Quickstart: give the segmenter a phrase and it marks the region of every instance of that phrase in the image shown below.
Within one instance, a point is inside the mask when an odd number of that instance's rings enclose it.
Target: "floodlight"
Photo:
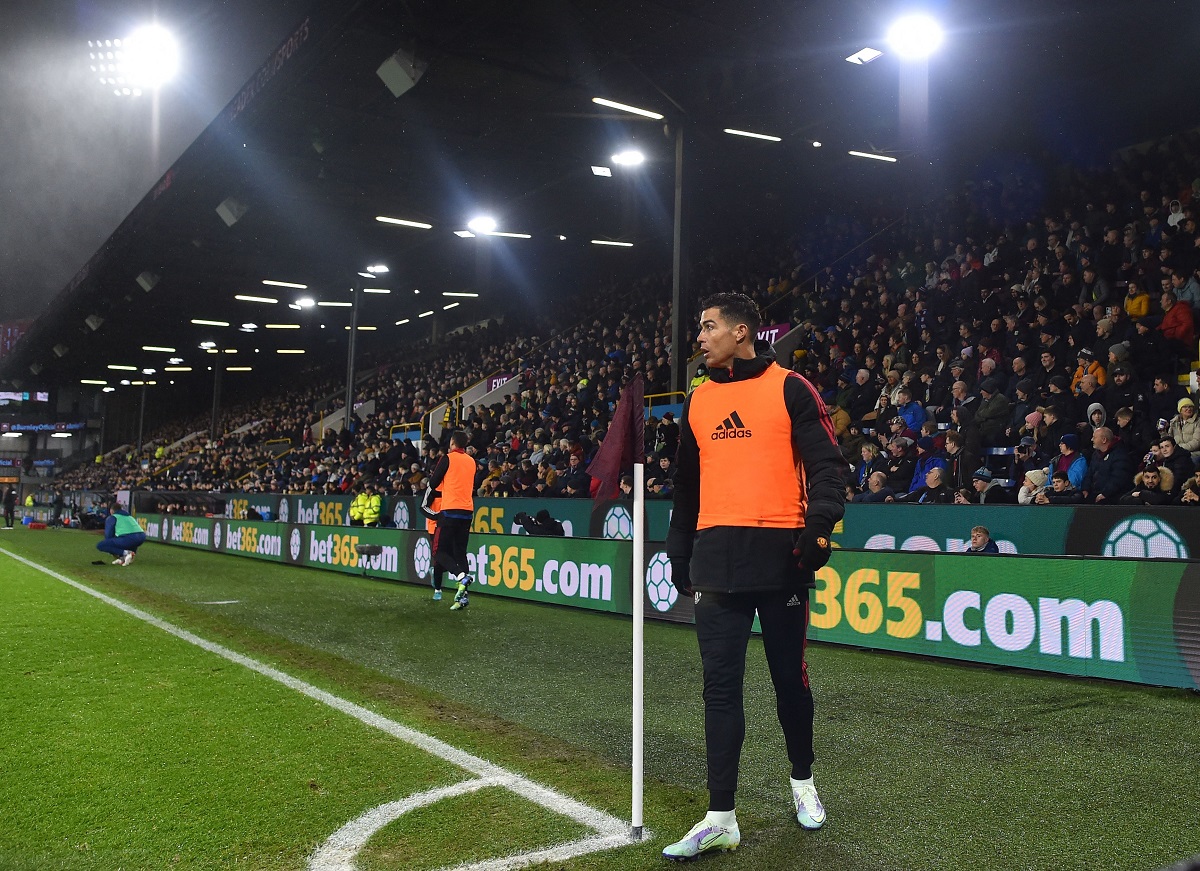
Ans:
[[[116,371],[137,371],[137,367],[135,366],[112,364],[108,364],[106,368]]]
[[[822,147],[822,143],[819,141],[814,141],[811,143],[813,148],[818,148]]]
[[[461,238],[475,238],[475,234],[468,230],[458,230],[453,233]]]
[[[391,290],[387,288],[369,287],[362,288],[365,293],[380,294],[390,294]]]
[[[727,134],[776,142],[782,142],[781,137],[765,134],[729,128],[722,130]]]
[[[901,58],[912,60],[926,58],[940,46],[943,36],[940,26],[930,17],[923,15],[912,15],[899,19],[888,32],[888,42]]]
[[[851,150],[847,152],[850,156],[852,156],[871,159],[879,161],[897,163],[897,158],[881,154]]]
[[[870,47],[864,47],[864,48],[847,57],[845,60],[853,64],[862,65],[866,64],[882,56],[882,52]]]
[[[431,310],[419,314],[418,317],[423,318],[435,313]]]
[[[491,233],[495,231],[498,225],[495,219],[489,216],[479,216],[468,222],[467,227],[476,233]]]
[[[72,434],[68,432],[55,432],[50,435],[51,438],[68,438],[72,437]]]
[[[421,229],[432,229],[432,225],[427,223],[414,221],[383,216],[376,216],[375,220],[379,222]]]
[[[234,298],[239,301],[274,304],[278,304],[278,299],[258,296],[237,294]]]
[[[230,322],[195,318],[197,319],[191,319],[190,323],[194,325],[221,327],[230,327]]]
[[[443,306],[443,310],[449,310],[459,306],[461,304],[458,302],[454,302]]]
[[[410,319],[406,318],[395,322],[396,327],[397,326],[406,324],[410,322]]]
[[[263,280],[262,284],[269,286],[274,286],[297,289],[307,289],[308,285],[304,284],[274,280]]]
[[[211,341],[207,341],[200,343],[199,347],[202,349],[211,349],[216,347],[216,343]]]
[[[125,71],[129,80],[140,87],[156,88],[172,79],[178,71],[180,58],[178,45],[172,35],[164,27],[154,24],[137,29],[125,42],[124,51]]]
[[[177,350],[171,347],[157,346],[142,346],[142,350],[146,351],[167,353],[174,354]]]
[[[592,173],[596,176],[601,177],[612,177],[612,171],[610,167],[593,165],[591,168]]]
[[[107,385],[107,380],[85,379],[81,379],[81,384],[90,385],[97,385],[102,386]]]
[[[448,297],[478,298],[479,294],[474,292],[442,292],[441,296]]]
[[[367,266],[367,272],[375,275],[388,273],[389,269],[386,265],[378,264],[378,265]]]
[[[140,371],[145,375],[151,375],[156,374],[156,369],[152,368],[144,368]]]
[[[302,349],[277,349],[276,354],[303,354],[306,352]]]
[[[244,323],[240,326],[242,330],[254,330],[258,328],[256,324],[252,323]]]
[[[656,120],[662,120],[664,116],[662,114],[614,101],[598,97],[593,97],[592,102],[596,104]]]
[[[333,301],[326,301],[322,300],[317,302],[317,305],[321,307],[353,307],[353,302]]]
[[[625,247],[633,247],[633,243],[608,240],[597,240],[590,240],[592,244],[604,246]]]
[[[296,300],[295,304],[301,308],[311,308],[317,303],[310,297],[304,297]]]
[[[624,166],[638,166],[645,162],[645,156],[642,152],[635,149],[628,149],[612,155],[611,159],[613,163]]]

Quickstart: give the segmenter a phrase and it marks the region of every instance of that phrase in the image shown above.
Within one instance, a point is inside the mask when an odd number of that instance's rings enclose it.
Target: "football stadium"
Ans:
[[[1200,868],[1200,344],[1200,87],[1187,72],[1200,17],[1188,3],[811,3],[350,0],[50,1],[4,14],[8,221],[0,231],[0,714],[0,868],[366,871],[709,868],[880,871]]]

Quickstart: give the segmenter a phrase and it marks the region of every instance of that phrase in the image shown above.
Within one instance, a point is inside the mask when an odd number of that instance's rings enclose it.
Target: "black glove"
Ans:
[[[670,560],[672,575],[672,582],[679,594],[683,596],[691,596],[693,593],[690,576],[690,560],[682,558],[674,558]]]
[[[815,571],[826,565],[831,555],[831,544],[828,531],[812,526],[803,528],[798,536],[793,554],[797,559],[799,567],[808,571]]]

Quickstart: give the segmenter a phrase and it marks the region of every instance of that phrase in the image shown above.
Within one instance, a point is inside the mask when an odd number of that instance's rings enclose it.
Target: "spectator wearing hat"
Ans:
[[[678,425],[675,421],[673,412],[667,411],[658,425],[656,442],[659,453],[673,460],[677,451],[680,437],[680,430]]]
[[[1081,488],[1085,502],[1100,503],[1117,501],[1129,488],[1132,477],[1132,463],[1127,450],[1109,427],[1100,427],[1092,433],[1093,452]]]
[[[985,467],[981,467],[972,472],[972,483],[973,493],[966,494],[960,491],[955,497],[955,504],[1012,504],[1012,498],[995,477],[991,471]]]
[[[1066,433],[1059,438],[1058,443],[1059,454],[1050,465],[1048,471],[1052,478],[1055,473],[1061,472],[1066,473],[1071,484],[1076,490],[1081,490],[1087,471],[1088,464],[1086,459],[1079,450],[1080,444],[1079,437],[1073,433]]]
[[[915,441],[904,436],[898,436],[891,439],[887,445],[888,457],[884,470],[887,477],[887,485],[896,492],[903,493],[908,491],[911,484],[917,460],[912,451]]]
[[[1168,433],[1175,442],[1178,449],[1191,455],[1193,462],[1200,461],[1200,419],[1194,402],[1188,395],[1178,399],[1176,415],[1171,418],[1168,429]]]
[[[1001,391],[998,378],[987,378],[979,385],[983,398],[975,417],[980,429],[981,444],[985,447],[995,447],[1003,445],[1011,411],[1009,400]]]
[[[1077,353],[1077,366],[1070,382],[1070,390],[1074,393],[1078,392],[1080,383],[1085,375],[1093,375],[1101,386],[1106,385],[1108,375],[1105,366],[1098,361],[1092,349],[1085,347],[1080,347]]]
[[[1168,467],[1149,466],[1135,475],[1133,488],[1119,499],[1121,505],[1161,505],[1170,504],[1175,500],[1174,491],[1174,475]]]
[[[1032,505],[1037,496],[1045,491],[1047,484],[1048,476],[1044,469],[1032,468],[1025,472],[1020,489],[1017,494],[1017,502],[1021,505]]]

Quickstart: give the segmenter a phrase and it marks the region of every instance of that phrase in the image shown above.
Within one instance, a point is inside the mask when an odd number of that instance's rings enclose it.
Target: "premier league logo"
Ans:
[[[221,550],[222,531],[222,527],[220,523],[215,523],[213,527],[213,542],[215,550]]]
[[[646,573],[645,581],[648,598],[656,610],[660,612],[668,611],[675,604],[678,593],[672,582],[672,572],[670,562],[665,553],[660,551],[654,555],[649,564]]]
[[[288,505],[289,501],[286,497],[280,500],[277,521],[283,523],[287,523],[289,520],[289,509]]]
[[[394,526],[398,529],[409,529],[409,511],[406,503],[402,501],[398,501],[394,510],[393,517]]]
[[[430,545],[428,539],[422,537],[417,540],[414,549],[414,566],[419,577],[423,579],[429,576],[432,566],[432,554]]]
[[[300,557],[302,545],[302,537],[299,528],[293,528],[290,535],[289,544],[289,551],[293,562],[298,561]]]

